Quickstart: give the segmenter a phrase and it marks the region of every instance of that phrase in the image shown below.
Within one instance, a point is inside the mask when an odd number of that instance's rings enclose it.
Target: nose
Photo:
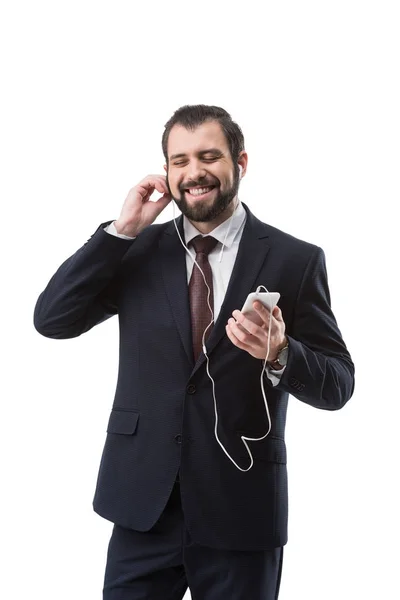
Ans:
[[[186,176],[186,180],[195,182],[204,179],[207,175],[207,173],[203,165],[198,161],[192,161],[189,166]]]

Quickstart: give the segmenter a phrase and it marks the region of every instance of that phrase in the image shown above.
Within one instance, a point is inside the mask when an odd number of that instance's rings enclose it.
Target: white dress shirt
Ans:
[[[218,226],[208,234],[219,241],[208,256],[210,265],[212,270],[214,302],[214,322],[216,322],[220,311],[234,266],[240,241],[247,216],[245,211],[240,201],[232,216]],[[195,255],[194,248],[188,244],[196,236],[200,235],[205,236],[183,215],[184,240],[194,259]],[[278,384],[285,367],[278,371],[273,371],[267,363],[265,373],[271,381],[274,386]],[[117,233],[113,222],[104,228],[106,232],[121,238],[131,240],[136,238]],[[186,251],[187,280],[189,284],[194,262]]]

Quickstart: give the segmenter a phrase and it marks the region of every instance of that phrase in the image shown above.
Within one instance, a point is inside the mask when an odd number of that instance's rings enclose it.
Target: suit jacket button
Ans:
[[[196,392],[196,386],[192,384],[191,384],[187,386],[187,393],[192,395],[193,394]]]
[[[176,435],[174,439],[175,439],[175,441],[179,444],[181,444],[182,440],[182,436],[179,434],[177,435]]]

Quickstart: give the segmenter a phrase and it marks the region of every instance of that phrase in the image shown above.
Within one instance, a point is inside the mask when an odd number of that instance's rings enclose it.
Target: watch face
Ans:
[[[288,354],[288,348],[283,348],[278,355],[277,359],[280,365],[284,366],[287,364]]]

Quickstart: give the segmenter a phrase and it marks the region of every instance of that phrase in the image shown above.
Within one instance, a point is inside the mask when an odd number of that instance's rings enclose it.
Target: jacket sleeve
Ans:
[[[96,325],[117,314],[118,280],[119,269],[124,256],[134,242],[111,235],[104,230],[104,226],[112,222],[108,221],[101,224],[89,240],[60,266],[39,296],[34,309],[34,326],[39,333],[46,337],[57,339],[64,339],[76,337],[86,332]]]
[[[289,345],[288,363],[279,385],[279,389],[284,389],[301,401],[320,409],[335,410],[342,408],[351,397],[354,390],[354,364],[343,340],[331,307],[330,295],[328,284],[325,255],[321,248],[317,247],[306,267],[300,287],[295,307],[293,326],[287,334]]]

